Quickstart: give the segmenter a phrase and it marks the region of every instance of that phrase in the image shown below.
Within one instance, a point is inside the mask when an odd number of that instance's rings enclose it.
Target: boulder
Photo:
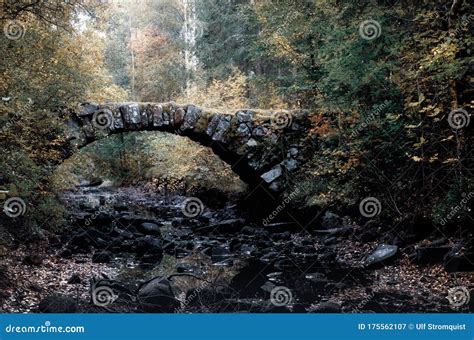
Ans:
[[[240,234],[247,235],[251,235],[255,234],[255,229],[249,226],[246,226],[242,228],[240,232],[242,233]]]
[[[377,247],[375,251],[366,258],[364,262],[365,266],[368,267],[376,265],[381,265],[385,262],[393,258],[398,252],[398,247],[394,245],[393,245],[382,244]]]
[[[326,211],[322,218],[321,223],[321,227],[324,229],[333,229],[341,227],[342,222],[342,218],[338,215],[329,211]]]
[[[150,235],[145,236],[137,238],[134,243],[134,251],[138,254],[142,255],[146,253],[157,253],[162,254],[163,252],[163,247],[162,242],[158,239],[157,239]]]
[[[228,246],[216,246],[212,248],[212,252],[211,256],[213,263],[216,263],[224,261],[230,258],[231,256],[231,254]]]
[[[138,226],[137,229],[140,232],[146,235],[152,235],[157,236],[161,235],[160,230],[160,226],[154,223],[146,222]]]
[[[266,183],[270,183],[281,176],[282,176],[282,172],[283,173],[281,165],[277,165],[269,171],[265,173],[260,176]]]
[[[172,312],[179,307],[180,303],[176,300],[175,295],[171,286],[171,282],[165,278],[161,277],[157,277],[142,285],[139,289],[137,296],[140,308],[146,312],[157,313],[168,313]]]

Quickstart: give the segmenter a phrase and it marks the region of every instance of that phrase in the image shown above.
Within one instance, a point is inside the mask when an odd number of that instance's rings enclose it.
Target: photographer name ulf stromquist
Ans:
[[[465,331],[466,329],[466,324],[440,324],[426,323],[416,324],[416,329],[419,330],[426,330],[445,331],[447,330],[452,331]]]

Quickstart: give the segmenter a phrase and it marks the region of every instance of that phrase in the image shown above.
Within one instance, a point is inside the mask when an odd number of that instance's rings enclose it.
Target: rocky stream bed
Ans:
[[[450,272],[444,263],[452,248],[442,239],[421,241],[408,247],[399,247],[370,237],[370,231],[356,225],[339,225],[332,223],[330,214],[325,223],[309,231],[294,231],[285,222],[265,225],[247,220],[232,201],[212,206],[183,196],[151,193],[138,188],[83,188],[62,194],[69,214],[69,226],[59,234],[44,235],[44,241],[33,249],[26,246],[19,247],[1,262],[8,268],[8,277],[2,278],[1,308],[3,312],[147,312],[189,313],[196,312],[295,312],[299,313],[314,312],[472,312],[473,304],[468,298],[474,287],[472,271]]]

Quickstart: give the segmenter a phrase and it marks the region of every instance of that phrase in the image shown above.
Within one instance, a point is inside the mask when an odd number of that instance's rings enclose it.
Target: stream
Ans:
[[[9,262],[21,283],[3,305],[5,311],[15,312],[36,311],[49,312],[165,312],[171,313],[216,312],[349,312],[426,312],[453,311],[446,298],[446,277],[435,267],[415,267],[403,256],[394,263],[374,269],[363,267],[363,261],[378,245],[374,242],[358,242],[351,239],[343,229],[329,230],[324,234],[289,231],[286,224],[263,225],[246,219],[235,201],[219,203],[173,194],[160,194],[137,187],[113,188],[86,187],[62,193],[62,199],[68,211],[68,226],[66,231],[48,237],[48,246],[33,259],[27,248],[19,248]]]

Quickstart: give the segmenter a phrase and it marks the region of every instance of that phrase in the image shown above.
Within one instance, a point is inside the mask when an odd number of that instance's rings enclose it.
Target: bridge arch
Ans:
[[[235,173],[252,188],[262,186],[277,193],[282,190],[284,175],[296,170],[299,165],[299,148],[303,135],[304,127],[308,125],[305,112],[279,111],[275,112],[244,109],[231,113],[210,109],[204,109],[192,104],[180,105],[173,102],[166,103],[118,103],[106,104],[84,103],[80,105],[78,110],[69,113],[66,132],[71,152],[112,134],[136,131],[162,131],[187,137],[210,149],[225,162],[229,164]]]

